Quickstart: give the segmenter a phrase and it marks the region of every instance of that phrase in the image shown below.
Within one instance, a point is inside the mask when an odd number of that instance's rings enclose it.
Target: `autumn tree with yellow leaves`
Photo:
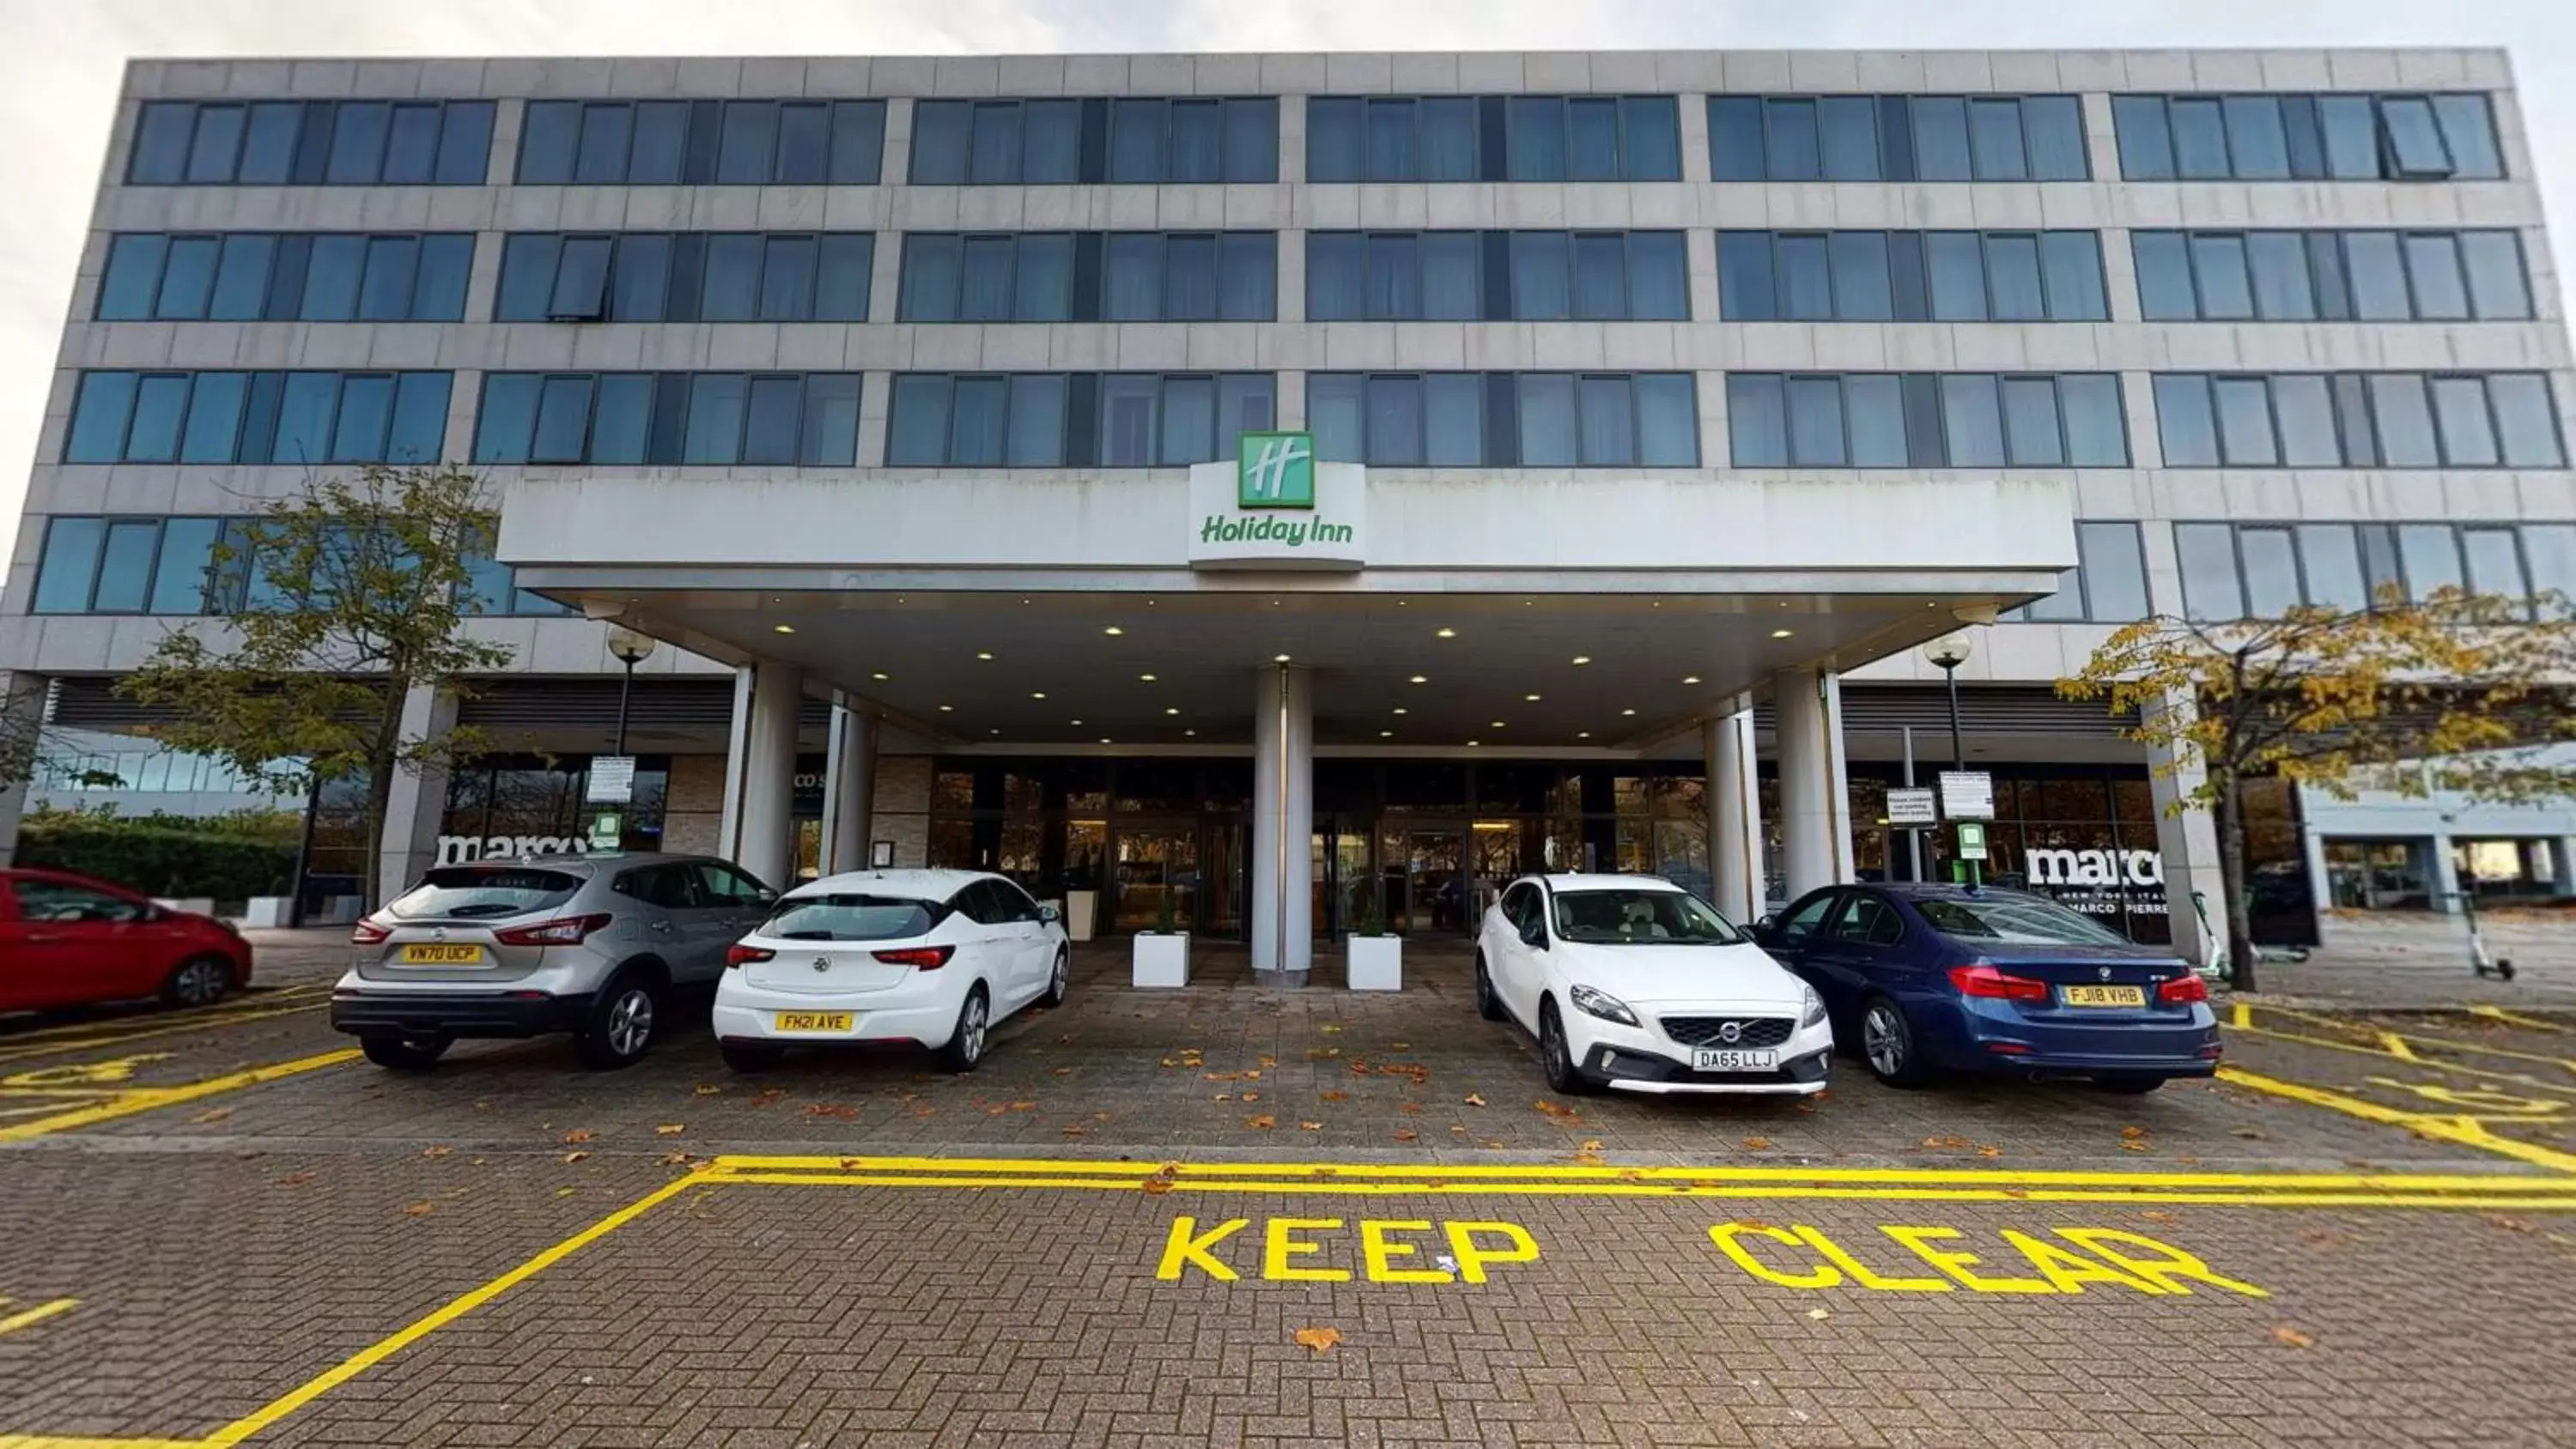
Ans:
[[[2119,733],[2155,751],[2162,775],[2203,774],[2172,808],[2211,810],[2220,844],[2230,980],[2239,990],[2255,990],[2255,952],[2250,937],[2241,788],[2246,779],[2277,777],[2351,799],[2362,776],[2402,792],[2457,791],[2482,802],[2514,803],[2576,794],[2576,768],[2556,763],[2544,747],[2576,738],[2576,619],[2561,598],[2512,599],[2447,588],[2417,603],[2391,588],[2367,609],[2297,608],[2276,619],[2217,622],[2162,615],[2123,627],[2101,645],[2078,673],[2056,684],[2065,699],[2103,701],[2122,722]]]

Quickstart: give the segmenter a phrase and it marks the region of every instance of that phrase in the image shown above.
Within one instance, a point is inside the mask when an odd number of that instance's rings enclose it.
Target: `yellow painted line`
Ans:
[[[2455,1063],[2420,1058],[2408,1064],[2421,1070],[2436,1071],[2488,1082],[2507,1082],[2535,1089],[2576,1096],[2576,1084],[2547,1081],[2514,1071],[2473,1067]],[[2376,1047],[2260,1027],[2230,1028],[2252,1036],[2293,1042],[2325,1049],[2389,1059],[2390,1054]]]
[[[2419,1060],[2403,1035],[2393,1031],[2380,1031],[2379,1036],[2383,1049],[2390,1055],[2411,1063]]]
[[[2576,1032],[2576,1026],[2527,1015],[2492,1005],[2474,1005],[2468,1008],[2471,1014],[2518,1027],[2555,1033]]]
[[[2240,1028],[2250,1027],[2252,1023],[2252,1009],[2251,1004],[2239,1001],[2231,1007],[2231,1025]]]
[[[201,1442],[208,1449],[226,1449],[262,1432],[321,1395],[401,1351],[428,1334],[468,1314],[568,1256],[628,1224],[660,1204],[707,1180],[704,1173],[693,1173],[674,1180],[540,1252],[509,1271],[465,1293],[250,1414],[220,1428]]]
[[[0,1336],[27,1327],[78,1307],[79,1299],[63,1298],[43,1303],[17,1313],[0,1318]],[[0,1306],[8,1301],[0,1298]]]
[[[205,1449],[203,1441],[171,1439],[0,1434],[0,1449]]]
[[[1009,1179],[1019,1175],[1120,1179],[1118,1186],[1167,1173],[1170,1179],[1254,1178],[1294,1182],[1300,1187],[1346,1180],[1658,1182],[1828,1183],[1861,1186],[1972,1186],[2032,1184],[2055,1187],[2126,1187],[2405,1191],[2566,1191],[2566,1184],[2545,1176],[2498,1173],[2440,1174],[2368,1173],[2324,1174],[1914,1168],[1647,1166],[1532,1164],[1257,1163],[1080,1159],[727,1155],[715,1157],[710,1167],[719,1179],[759,1172],[944,1174]]]
[[[2556,1193],[2489,1196],[2355,1192],[2282,1193],[2164,1190],[1860,1187],[1794,1185],[1527,1181],[1420,1182],[1279,1180],[1193,1181],[1185,1178],[1170,1181],[1171,1192],[1293,1194],[1327,1196],[1491,1195],[2011,1203],[2144,1203],[2219,1206],[2461,1208],[2576,1212],[2576,1192],[2556,1183]],[[763,1185],[991,1189],[1080,1189],[1138,1193],[1141,1183],[1089,1176],[1047,1177],[954,1175],[849,1176],[756,1171],[713,1174],[712,1181]]]
[[[2319,1013],[2284,1007],[2264,1007],[2263,1010],[2364,1034],[2374,1034],[2382,1039],[2397,1038],[2402,1042],[2401,1050],[2417,1046],[2428,1046],[2512,1060],[2546,1064],[2576,1075],[2576,1059],[2525,1052],[2436,1036],[2421,1032],[2398,1032]],[[2402,1059],[2417,1060],[2410,1053]]]
[[[2273,1079],[2231,1067],[2221,1067],[2219,1077],[2234,1084],[2384,1124],[2404,1127],[2424,1136],[2496,1153],[2559,1172],[2576,1174],[2576,1155],[2496,1135],[2471,1118],[2404,1111],[2331,1091]]]
[[[108,1047],[135,1041],[314,1011],[328,1005],[327,994],[293,1004],[263,1003],[265,1010],[233,1009],[202,1013],[183,1019],[156,1019],[151,1025],[128,1031],[114,1031],[111,1023],[51,1030],[61,1033],[85,1031],[95,1035],[77,1039],[57,1039],[24,1046],[42,1033],[0,1037],[0,1063]]]
[[[139,1087],[122,1092],[115,1098],[51,1116],[0,1127],[0,1142],[27,1140],[245,1088],[353,1061],[362,1054],[356,1049],[342,1049],[171,1087]]]

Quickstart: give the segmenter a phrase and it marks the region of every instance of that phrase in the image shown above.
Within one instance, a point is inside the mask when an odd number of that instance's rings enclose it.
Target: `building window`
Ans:
[[[1820,374],[1730,373],[1727,379],[1731,457],[1736,467],[1957,468],[2127,467],[2128,451],[2117,376],[2110,374]]]
[[[475,238],[469,233],[118,233],[112,237],[93,313],[101,321],[462,321]]]
[[[1269,321],[1276,316],[1276,236],[1267,232],[914,233],[904,236],[898,316],[904,322]]]
[[[125,178],[130,185],[481,185],[486,181],[495,104],[490,101],[280,101],[244,102],[153,101],[142,104]]]
[[[1320,231],[1307,233],[1307,318],[1311,321],[1384,320],[1688,320],[1687,249],[1682,232],[1445,231],[1365,232]]]
[[[2105,321],[2109,316],[2097,235],[2089,231],[1995,232],[1836,231],[1820,232],[1722,231],[1717,234],[1721,314],[1727,321]]]
[[[2562,613],[2576,594],[2576,525],[2549,524],[2347,523],[2250,524],[2178,523],[2174,525],[2188,617],[2209,622],[2278,618],[2299,607],[2352,612],[2391,595],[2420,605],[2447,588],[2514,601],[2535,601]]]
[[[884,101],[874,100],[531,101],[525,107],[515,179],[521,185],[874,185],[879,181],[884,137]]]
[[[1689,373],[1432,373],[1315,373],[1308,376],[1308,419],[1319,458],[1392,467],[1692,468],[1699,466],[1695,380]]]
[[[2062,576],[2058,592],[2006,613],[2005,619],[2015,622],[2134,622],[2151,614],[2138,524],[2131,522],[2080,522],[2076,527],[2079,562],[2077,568]]]
[[[2089,179],[2080,104],[2073,95],[1856,95],[1800,96],[1717,95],[1707,101],[1713,180],[1724,181],[2052,181]]]
[[[2189,94],[2113,96],[2112,103],[2123,178],[2129,180],[2474,180],[2502,178],[2504,171],[2488,98],[2482,94],[2265,93],[2248,95]]]
[[[1127,467],[1183,466],[1227,457],[1238,434],[1271,428],[1275,412],[1275,380],[1267,373],[1190,374],[1066,373],[986,374],[913,373],[894,377],[887,467]]]
[[[1599,96],[1510,95],[1506,96],[1315,96],[1307,101],[1308,182],[1679,181],[1681,177],[1677,100],[1667,95]]]
[[[2342,373],[2334,374],[2158,374],[2153,385],[2166,467],[2555,468],[2564,464],[2555,409],[2545,375],[2534,373],[2462,374]]]
[[[909,178],[914,185],[997,185],[1263,183],[1277,181],[1277,101],[1269,97],[1185,98],[1120,97],[1070,99],[920,100],[914,106]]]
[[[32,613],[194,615],[235,611],[244,606],[252,576],[257,518],[124,516],[102,517],[57,516],[48,521]],[[474,578],[469,605],[473,612],[497,614],[564,614],[567,608],[515,588],[512,569],[485,556],[468,561]],[[219,564],[215,553],[220,542],[231,556]]]
[[[2259,231],[2253,232],[2139,231],[2132,234],[2142,313],[2147,320],[2486,320],[2530,318],[2533,312],[2519,234],[2502,229],[2470,231]]]
[[[505,237],[493,315],[494,321],[625,322],[671,321],[866,322],[874,241],[868,232],[740,233],[514,233]]]
[[[451,380],[448,372],[218,371],[89,371],[81,375],[63,455],[65,463],[140,463],[321,465],[434,462],[441,456]]]
[[[855,373],[562,373],[500,372],[485,374],[472,457],[475,462],[510,465],[592,464],[854,466],[861,376]]]

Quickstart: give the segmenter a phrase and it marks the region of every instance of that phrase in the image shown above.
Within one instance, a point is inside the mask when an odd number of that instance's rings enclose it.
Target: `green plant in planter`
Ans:
[[[1372,937],[1386,935],[1381,892],[1371,890],[1366,897],[1359,926],[1359,934]]]
[[[1159,934],[1175,934],[1177,929],[1176,906],[1173,891],[1167,885],[1160,894],[1156,929]]]

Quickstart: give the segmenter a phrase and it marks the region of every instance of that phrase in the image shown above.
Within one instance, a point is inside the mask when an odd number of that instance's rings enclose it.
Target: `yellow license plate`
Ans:
[[[2140,1007],[2146,1004],[2145,988],[2136,986],[2065,986],[2060,989],[2064,1004],[2071,1007]]]
[[[483,958],[482,947],[475,945],[412,944],[402,946],[399,959],[403,965],[479,965]]]
[[[852,1013],[778,1012],[774,1014],[775,1030],[783,1033],[798,1032],[848,1032],[852,1026]]]

